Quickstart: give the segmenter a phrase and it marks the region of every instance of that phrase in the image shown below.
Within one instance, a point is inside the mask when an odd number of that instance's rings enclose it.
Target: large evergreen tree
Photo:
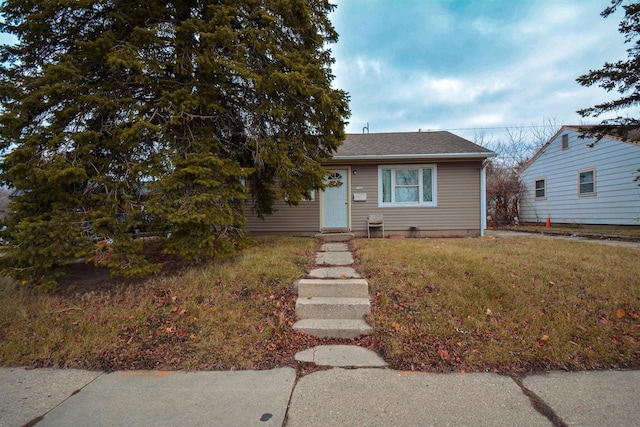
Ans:
[[[593,70],[577,78],[578,83],[588,87],[596,84],[608,91],[615,90],[622,96],[618,99],[606,102],[577,111],[582,117],[598,117],[606,113],[637,108],[640,102],[640,1],[628,1],[626,5],[624,0],[612,0],[611,5],[604,10],[601,15],[606,18],[622,7],[625,13],[619,27],[619,32],[625,35],[625,42],[632,45],[628,50],[628,59],[611,63],[607,62],[601,69]],[[636,131],[640,125],[640,118],[619,116],[612,119],[603,120],[600,125],[585,128],[584,133],[595,136],[599,139],[606,135],[613,135],[628,139],[640,139],[640,134]]]
[[[76,258],[102,254],[106,246],[95,240],[109,240],[109,256],[100,257],[118,272],[127,274],[144,273],[157,269],[142,256],[141,242],[133,239],[130,230],[150,221],[167,232],[166,250],[191,259],[230,254],[241,244],[245,202],[260,215],[272,213],[274,200],[284,198],[294,204],[308,196],[311,189],[321,188],[324,174],[321,161],[328,159],[344,138],[344,125],[349,113],[346,93],[330,87],[332,56],[326,45],[338,37],[327,16],[333,7],[327,0],[84,0],[7,0],[0,9],[5,21],[1,30],[18,36],[18,43],[1,47],[0,90],[1,95],[0,138],[2,180],[15,190],[3,238],[7,244],[0,262],[5,272],[44,287],[53,284],[52,268]]]

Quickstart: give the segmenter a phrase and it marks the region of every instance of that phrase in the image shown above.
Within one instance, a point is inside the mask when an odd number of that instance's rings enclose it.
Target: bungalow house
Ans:
[[[640,143],[636,141],[624,141],[616,137],[605,137],[595,144],[594,138],[580,138],[580,126],[563,126],[521,169],[520,176],[526,189],[525,194],[521,197],[519,211],[521,223],[544,223],[549,217],[554,224],[633,225],[640,225],[640,188],[635,180],[640,168]]]
[[[497,154],[447,131],[434,132],[349,134],[331,160],[324,165],[329,172],[326,189],[296,206],[289,206],[283,202],[276,204],[277,212],[261,221],[247,209],[247,230],[252,233],[311,235],[320,232],[351,232],[357,235],[367,235],[368,227],[367,221],[370,215],[383,215],[385,235],[426,236],[481,236],[486,226],[485,169],[486,160]],[[372,230],[372,235],[380,236],[381,229]]]

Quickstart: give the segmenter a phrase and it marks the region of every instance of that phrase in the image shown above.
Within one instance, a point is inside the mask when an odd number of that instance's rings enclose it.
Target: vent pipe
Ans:
[[[363,135],[365,132],[366,129],[366,133],[369,134],[369,124],[367,121],[367,125],[364,127],[363,128]]]

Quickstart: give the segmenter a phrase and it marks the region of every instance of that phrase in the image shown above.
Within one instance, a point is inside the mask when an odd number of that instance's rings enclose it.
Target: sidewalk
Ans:
[[[387,369],[333,369],[312,373],[296,380],[293,368],[282,368],[266,371],[187,372],[136,371],[107,373],[71,370],[0,368],[0,426],[22,426],[26,424],[41,426],[283,426],[314,426],[513,425],[554,425],[550,420],[556,419],[556,425],[607,426],[640,426],[640,371],[601,371],[572,373],[558,372],[527,376],[521,380],[522,388],[510,377],[490,373],[438,374],[403,372]],[[541,410],[534,409],[534,400]]]
[[[623,247],[635,249],[640,249],[640,242],[636,242],[619,240],[614,240],[598,239],[576,236],[555,235],[551,234],[530,233],[517,231],[503,230],[485,230],[485,235],[500,238],[536,238],[561,239],[592,244]]]

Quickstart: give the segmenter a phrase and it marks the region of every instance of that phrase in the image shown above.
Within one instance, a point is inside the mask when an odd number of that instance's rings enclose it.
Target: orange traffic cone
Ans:
[[[551,220],[549,215],[548,218],[547,218],[545,227],[547,228],[551,228]]]

